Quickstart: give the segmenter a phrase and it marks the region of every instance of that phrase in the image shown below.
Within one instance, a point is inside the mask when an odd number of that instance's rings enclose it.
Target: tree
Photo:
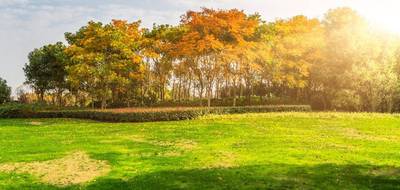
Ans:
[[[171,77],[172,72],[173,68],[173,60],[174,58],[172,54],[173,48],[173,44],[179,39],[182,32],[181,28],[177,27],[173,27],[169,25],[154,25],[152,30],[148,30],[144,33],[143,46],[143,55],[147,61],[146,60],[147,67],[149,71],[149,76],[148,80],[152,80],[155,91],[157,91],[158,97],[160,101],[164,101],[166,93],[166,88]]]
[[[61,42],[57,42],[59,43],[47,45],[33,51],[28,55],[29,63],[25,64],[24,70],[26,78],[26,83],[30,85],[35,91],[38,96],[40,101],[44,102],[44,94],[50,90],[54,90],[57,95],[59,104],[61,105],[62,99],[62,94],[66,87],[66,80],[65,82],[66,75],[65,66],[68,60],[64,52],[66,47]]]
[[[216,10],[203,8],[201,12],[188,11],[182,18],[181,24],[186,28],[186,32],[177,46],[177,50],[181,53],[181,57],[184,57],[186,63],[191,63],[192,69],[197,78],[200,89],[199,96],[202,98],[204,87],[206,90],[207,101],[210,108],[213,87],[215,86],[215,80],[217,75],[222,72],[222,68],[224,64],[222,56],[225,49],[243,48],[246,44],[246,38],[251,36],[253,34],[258,23],[258,20],[247,16],[245,13],[236,9],[226,10]]]
[[[89,22],[87,26],[83,27],[76,33],[66,33],[66,38],[70,45],[66,51],[71,58],[71,64],[67,67],[68,75],[68,79],[72,86],[78,89],[88,92],[92,97],[93,102],[96,99],[101,101],[101,107],[106,109],[107,101],[116,99],[121,96],[127,95],[131,91],[135,91],[139,82],[143,77],[143,69],[142,58],[139,53],[140,51],[141,31],[139,28],[140,22],[129,23],[125,21],[113,20],[112,23],[104,25],[99,22]]]
[[[35,98],[37,98],[38,97],[33,94],[35,93],[30,93],[28,89],[30,89],[31,88],[27,85],[19,85],[15,90],[17,101],[20,103],[27,104],[35,102],[32,100]]]
[[[311,76],[311,72],[314,64],[318,64],[321,60],[321,52],[324,48],[323,29],[318,19],[310,19],[301,15],[286,19],[280,19],[274,22],[266,24],[260,29],[261,43],[264,50],[264,57],[259,62],[262,69],[261,76],[263,83],[270,88],[271,92],[280,97],[289,97],[297,102],[301,101],[307,88],[312,88],[312,84],[310,80]]]
[[[7,84],[7,81],[1,78],[0,79],[0,104],[2,104],[6,102],[10,101],[11,91],[11,86],[10,88]]]
[[[396,38],[390,37],[390,34],[384,34],[380,32],[370,31],[371,33],[369,36],[368,44],[364,46],[363,62],[357,65],[353,72],[353,78],[355,78],[354,90],[361,99],[361,106],[358,110],[363,110],[375,112],[377,111],[384,112],[392,112],[393,110],[396,96],[399,92],[399,75],[397,74],[395,69],[397,64],[396,55],[398,46]]]
[[[331,101],[341,97],[341,90],[354,94],[353,82],[352,75],[357,63],[362,63],[363,53],[364,46],[367,39],[366,34],[368,25],[364,19],[353,10],[349,8],[337,8],[339,9],[329,10],[322,22],[325,29],[325,36],[326,48],[324,51],[325,60],[320,65],[318,69],[319,75],[317,76],[315,81],[320,81],[321,87],[324,91],[324,109],[331,108],[335,108]]]
[[[368,23],[356,12],[349,8],[339,8],[328,11],[322,23],[325,31],[324,40],[326,44],[323,53],[323,61],[314,66],[312,81],[318,86],[323,97],[324,109],[334,108],[333,109],[377,111],[386,107],[385,109],[391,109],[388,102],[393,102],[387,97],[392,97],[396,88],[396,84],[398,80],[394,72],[395,61],[395,57],[393,52],[394,48],[390,44],[390,39],[386,37],[380,37],[380,32],[371,30]],[[388,103],[383,106],[382,102]],[[339,106],[335,102],[340,102]]]

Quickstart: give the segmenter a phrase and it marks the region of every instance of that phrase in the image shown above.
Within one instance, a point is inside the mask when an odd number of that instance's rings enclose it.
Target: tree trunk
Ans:
[[[200,105],[202,108],[203,104],[203,97],[204,85],[202,81],[200,81],[199,97],[200,101]]]
[[[165,83],[163,83],[161,87],[161,101],[164,101],[165,99]]]
[[[104,98],[102,98],[101,105],[101,109],[106,109],[106,105],[107,107],[106,103],[106,99]]]
[[[180,103],[181,99],[181,91],[182,85],[181,87],[182,83],[182,79],[180,77],[178,85],[178,100]]]
[[[95,109],[95,104],[93,96],[92,99],[92,109]]]
[[[233,107],[236,107],[236,81],[234,81],[233,86]]]
[[[176,86],[175,81],[173,81],[172,86],[172,98],[174,102],[176,99]]]
[[[211,98],[212,92],[211,94],[211,89],[212,88],[208,87],[207,92],[207,105],[210,109],[211,105]]]
[[[44,103],[44,91],[41,91],[39,95],[39,99],[40,103]]]
[[[63,106],[62,95],[63,91],[62,90],[58,90],[57,94],[58,102],[59,106],[62,107]]]

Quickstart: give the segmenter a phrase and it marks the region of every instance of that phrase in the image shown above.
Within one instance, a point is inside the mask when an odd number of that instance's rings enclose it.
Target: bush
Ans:
[[[258,113],[279,112],[306,112],[311,111],[311,107],[306,105],[279,105],[277,106],[254,106],[234,107],[214,107],[209,109],[209,113],[212,114],[226,114],[245,113]]]
[[[361,97],[354,91],[348,90],[341,90],[337,92],[336,96],[332,101],[332,106],[335,110],[344,111],[355,111],[357,112],[361,110],[362,105],[361,101]]]
[[[180,111],[158,112],[139,112],[123,113],[119,113],[108,111],[50,111],[38,112],[32,115],[32,117],[37,118],[65,118],[88,119],[100,121],[115,122],[139,122],[162,121],[172,121],[193,119],[205,114],[202,110],[186,110],[184,111]]]
[[[77,108],[73,107],[57,107],[45,104],[38,103],[36,104],[29,104],[11,103],[8,103],[0,105],[0,118],[27,118],[32,117],[42,111],[56,111],[61,109],[64,110],[77,110]]]
[[[284,112],[302,112],[311,111],[311,107],[302,105],[296,106],[260,106],[238,107],[223,107],[201,108],[196,107],[190,108],[168,109],[155,109],[150,111],[146,110],[137,110],[129,111],[129,109],[122,112],[114,110],[67,110],[59,111],[55,110],[24,112],[16,112],[12,114],[0,114],[0,117],[7,118],[65,118],[88,119],[100,121],[115,122],[139,122],[162,121],[173,121],[193,119],[209,114],[223,114],[246,113]]]
[[[35,106],[31,105],[24,104],[8,103],[9,104],[4,104],[0,106],[0,118],[13,118],[17,117],[24,118],[30,117],[36,113],[37,111]]]
[[[247,106],[270,105],[298,105],[296,104],[302,105],[297,102],[288,98],[272,97],[260,99],[260,97],[251,97],[249,102],[248,98],[243,97],[241,98],[237,98],[236,101],[236,105],[239,106]],[[190,100],[172,101],[170,100],[151,104],[148,106],[155,107],[174,107],[178,106],[185,107],[194,107],[203,105],[207,105],[207,99],[193,99],[195,100]],[[211,106],[216,107],[229,107],[233,105],[233,98],[225,98],[223,99],[211,99]]]

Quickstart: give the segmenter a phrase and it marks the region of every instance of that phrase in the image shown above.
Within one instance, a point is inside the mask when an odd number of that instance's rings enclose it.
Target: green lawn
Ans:
[[[110,166],[109,173],[90,182],[78,185],[61,186],[42,183],[39,176],[15,172],[0,172],[0,189],[217,189],[400,189],[400,115],[369,114],[318,113],[270,113],[258,114],[211,116],[189,121],[142,123],[105,123],[81,120],[63,119],[0,119],[0,164],[24,163],[37,162],[59,159],[77,152],[86,152],[93,160],[105,160]]]

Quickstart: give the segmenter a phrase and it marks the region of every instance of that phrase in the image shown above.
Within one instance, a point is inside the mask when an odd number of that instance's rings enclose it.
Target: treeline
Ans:
[[[228,100],[233,106],[237,105],[238,98],[247,102],[256,101],[262,102],[269,99],[282,99],[294,102],[310,104],[317,109],[331,109],[355,111],[375,111],[392,112],[400,109],[399,77],[400,71],[400,41],[398,37],[370,27],[369,23],[350,8],[340,8],[328,11],[322,20],[301,16],[269,22],[263,21],[258,13],[250,15],[238,10],[216,10],[204,8],[200,11],[189,11],[181,17],[181,22],[178,26],[162,25],[155,25],[150,29],[140,27],[140,23],[115,20],[108,24],[91,21],[76,32],[64,34],[69,45],[58,43],[45,46],[30,53],[29,60],[24,69],[28,84],[32,86],[40,101],[45,101],[47,96],[52,95],[54,103],[60,105],[98,106],[103,108],[148,105],[170,101],[175,102],[203,100],[198,103],[210,106],[217,100]]]

